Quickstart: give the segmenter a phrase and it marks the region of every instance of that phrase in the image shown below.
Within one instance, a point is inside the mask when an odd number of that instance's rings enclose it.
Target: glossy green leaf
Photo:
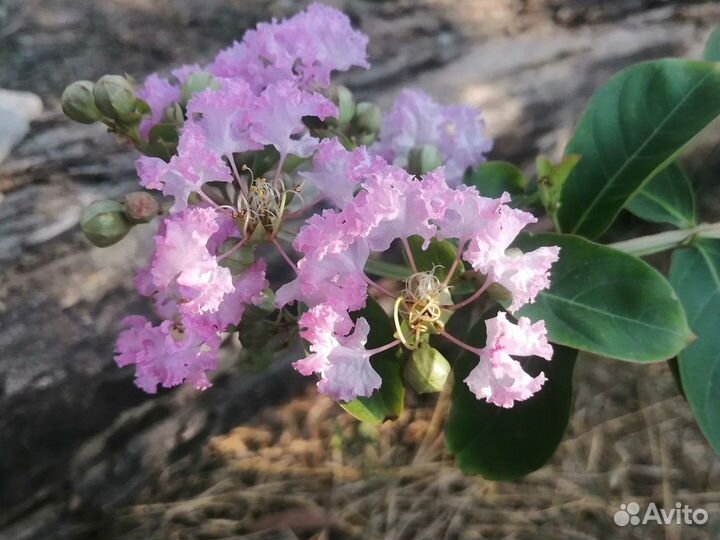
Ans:
[[[563,190],[558,216],[561,230],[596,239],[610,226],[627,201],[657,173],[671,163],[686,145],[720,114],[720,64],[669,59],[639,64],[627,69],[614,77],[595,93],[578,125],[575,133],[566,150],[567,154],[579,154],[583,157],[568,178]]]
[[[457,249],[453,244],[446,240],[442,241],[436,239],[432,239],[427,249],[423,251],[422,247],[424,240],[418,236],[411,236],[408,240],[418,270],[428,272],[434,269],[436,277],[440,280],[444,280],[456,259]],[[464,266],[460,260],[454,273],[454,277],[459,276],[464,270]]]
[[[697,340],[679,354],[679,367],[682,384],[688,401],[703,432],[715,451],[720,453],[720,239],[699,239],[687,248],[676,250],[673,254],[669,277],[687,313],[691,328],[697,336]]]
[[[711,34],[708,39],[705,46],[703,57],[705,60],[715,62],[720,62],[720,27],[717,27]]]
[[[468,185],[475,186],[483,196],[496,198],[500,196],[505,192],[509,192],[511,195],[523,193],[527,183],[523,172],[513,164],[499,161],[492,161],[481,164],[466,177],[465,182]]]
[[[666,360],[674,356],[688,344],[692,338],[682,306],[669,283],[659,272],[638,258],[605,246],[572,235],[541,234],[520,239],[517,246],[526,251],[545,245],[560,245],[560,258],[552,267],[550,288],[539,293],[534,303],[525,306],[517,312],[534,320],[545,320],[550,341],[610,358],[638,362],[649,362]]]
[[[689,179],[678,163],[672,163],[653,177],[639,192],[634,195],[626,205],[626,209],[638,217],[647,221],[658,223],[668,223],[680,228],[688,228],[696,225],[695,202],[694,192]]]
[[[455,363],[452,403],[445,430],[446,445],[454,457],[457,465],[465,474],[479,474],[490,480],[512,480],[523,476],[541,467],[550,459],[561,440],[569,420],[572,398],[572,377],[577,351],[556,344],[554,357],[550,362],[536,357],[521,359],[524,369],[534,376],[543,371],[548,379],[541,390],[529,399],[515,404],[512,408],[506,409],[478,400],[463,381],[478,362],[478,357],[464,352]],[[472,331],[470,341],[477,346],[485,345],[485,323],[481,320]]]
[[[399,349],[395,348],[373,356],[370,360],[374,368],[382,378],[382,386],[369,397],[363,397],[341,405],[346,411],[359,420],[377,425],[387,420],[395,420],[403,411],[405,390],[402,379],[402,359],[399,355]],[[389,317],[373,299],[369,296],[367,307],[358,314],[366,318],[370,325],[370,332],[368,337],[367,348],[375,348],[386,344],[395,339],[393,335],[394,329]]]

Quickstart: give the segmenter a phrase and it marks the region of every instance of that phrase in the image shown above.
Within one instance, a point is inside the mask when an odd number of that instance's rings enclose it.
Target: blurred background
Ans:
[[[270,370],[254,374],[230,348],[211,390],[203,393],[185,387],[148,397],[133,386],[133,370],[114,367],[112,345],[123,315],[150,311],[132,289],[133,270],[144,261],[153,231],[139,226],[121,244],[105,250],[90,247],[76,227],[83,206],[95,199],[117,197],[136,187],[132,150],[119,144],[98,125],[81,126],[63,118],[58,100],[64,86],[77,79],[96,79],[106,73],[129,73],[141,81],[148,73],[181,64],[206,61],[259,21],[294,14],[308,2],[293,0],[0,0],[0,539],[359,539],[712,539],[720,537],[720,461],[705,442],[665,363],[639,367],[583,356],[575,373],[575,413],[564,441],[548,466],[516,483],[497,483],[461,476],[443,448],[442,427],[448,396],[410,400],[401,419],[378,428],[361,425],[316,392],[311,381],[294,373],[282,355]],[[402,85],[423,88],[441,101],[480,106],[497,143],[490,157],[517,162],[530,170],[538,152],[558,156],[591,93],[614,72],[640,60],[671,56],[699,58],[705,38],[720,19],[720,2],[669,0],[323,0],[345,11],[370,39],[371,70],[351,73],[340,79],[361,97],[387,106]],[[616,527],[611,518],[621,505],[633,502],[672,508],[676,501],[709,511],[711,521],[703,527],[672,526]],[[717,184],[720,133],[697,145],[688,159],[689,172],[700,188],[701,216],[720,219]],[[625,224],[643,232],[645,226],[626,218]]]

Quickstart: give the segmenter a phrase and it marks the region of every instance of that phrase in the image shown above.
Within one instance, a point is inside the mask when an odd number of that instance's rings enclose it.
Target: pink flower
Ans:
[[[271,84],[286,80],[301,88],[313,90],[330,86],[330,73],[336,70],[344,71],[352,66],[369,67],[366,58],[367,37],[351,28],[349,19],[340,11],[318,4],[312,4],[306,10],[285,21],[259,24],[255,30],[249,30],[242,41],[219,53],[209,69],[213,74],[223,77],[241,78],[248,82],[257,94]]]
[[[526,254],[510,247],[521,230],[528,224],[537,221],[531,214],[508,206],[503,203],[496,206],[494,218],[488,220],[485,226],[474,233],[463,256],[475,270],[486,275],[489,280],[505,287],[514,296],[509,311],[514,312],[523,305],[534,300],[539,291],[549,287],[549,268],[558,259],[559,247],[543,247]]]
[[[350,320],[327,305],[318,305],[303,315],[300,320],[301,336],[310,342],[310,349],[312,354],[294,364],[295,369],[306,376],[315,373],[321,376],[317,386],[320,392],[340,401],[350,401],[359,396],[369,396],[381,386],[382,380],[369,361],[371,353],[365,349],[370,326],[364,318],[358,319],[351,334],[346,335],[352,326]]]
[[[167,218],[164,223],[164,230],[156,238],[156,250],[152,261],[151,270],[153,282],[160,291],[174,291],[182,301],[180,310],[186,313],[193,314],[216,311],[224,297],[234,290],[230,271],[226,268],[219,266],[216,257],[207,250],[208,239],[218,230],[217,215],[215,209],[195,207]]]
[[[200,71],[200,67],[196,65],[186,65],[172,70],[172,75],[175,81],[168,79],[162,78],[156,74],[152,74],[147,77],[142,87],[136,91],[137,96],[148,104],[151,109],[151,114],[149,118],[144,118],[140,125],[140,131],[143,137],[147,138],[152,127],[160,123],[167,108],[181,100],[181,88],[191,74]]]
[[[276,305],[282,306],[297,300],[311,306],[322,304],[326,304],[339,311],[351,311],[363,308],[366,303],[368,286],[364,276],[364,267],[367,261],[369,252],[366,242],[360,239],[339,253],[330,253],[321,258],[311,255],[305,257],[298,262],[298,274],[295,280],[279,288],[276,294]]]
[[[324,139],[319,145],[313,157],[312,169],[308,171],[299,173],[301,177],[320,191],[333,205],[340,206],[347,204],[352,198],[360,183],[369,176],[386,165],[380,157],[369,155],[365,147],[359,147],[352,151],[347,151],[340,142],[335,139]]]
[[[257,99],[252,114],[252,124],[249,130],[250,137],[258,143],[265,145],[273,145],[282,156],[293,154],[300,157],[309,157],[320,142],[307,133],[307,129],[301,120],[305,116],[315,116],[321,119],[337,115],[337,109],[335,105],[320,94],[312,94],[300,90],[289,81],[282,81],[268,86]]]
[[[263,149],[263,145],[253,140],[248,133],[256,98],[249,86],[245,81],[238,79],[219,79],[220,89],[208,89],[194,95],[188,103],[187,108],[188,117],[193,119],[203,130],[208,146],[218,154],[230,157],[234,153]]]
[[[186,381],[198,389],[207,389],[210,385],[205,372],[216,368],[220,340],[216,334],[202,335],[184,331],[169,321],[165,321],[157,327],[142,317],[132,316],[126,318],[123,322],[128,328],[120,334],[116,347],[115,360],[119,367],[130,365],[136,365],[136,385],[148,393],[156,393],[158,385],[165,387],[174,387]]]
[[[543,320],[533,324],[525,317],[520,318],[517,325],[508,321],[505,314],[501,312],[493,319],[486,320],[487,336],[487,344],[479,356],[479,362],[464,381],[478,399],[484,399],[495,405],[507,408],[512,407],[516,401],[526,400],[541,388],[546,379],[543,373],[533,377],[524,371],[521,364],[511,356],[537,356],[548,360],[552,358],[553,351],[551,345],[547,342],[545,326]]]
[[[404,90],[397,98],[391,110],[385,115],[378,142],[370,149],[383,157],[389,162],[402,167],[407,167],[409,155],[413,148],[425,145],[434,145],[442,155],[448,183],[455,186],[460,184],[467,168],[485,161],[485,156],[492,148],[492,141],[486,136],[484,121],[476,110],[468,107],[442,106],[433,101],[427,94],[416,90]]]
[[[188,120],[183,127],[178,146],[178,154],[172,157],[168,164],[157,158],[143,156],[137,160],[136,167],[142,186],[151,189],[161,190],[165,195],[174,197],[173,212],[183,211],[187,207],[187,199],[191,193],[200,193],[203,185],[211,181],[220,182],[231,182],[233,178],[229,168],[223,161],[219,154],[210,149],[202,128],[197,124]]]
[[[180,87],[172,84],[169,80],[161,78],[156,74],[152,74],[146,78],[143,88],[138,89],[136,93],[139,98],[143,100],[150,106],[151,112],[150,117],[142,120],[140,127],[140,132],[146,139],[152,126],[159,124],[167,107],[180,100]]]

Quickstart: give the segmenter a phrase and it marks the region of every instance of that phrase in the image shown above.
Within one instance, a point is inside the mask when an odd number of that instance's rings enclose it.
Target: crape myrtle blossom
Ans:
[[[245,33],[243,40],[220,52],[207,69],[216,76],[244,79],[258,93],[271,84],[281,81],[287,81],[299,88],[314,90],[329,87],[332,71],[344,71],[354,66],[367,68],[367,36],[353,29],[347,16],[341,12],[318,3],[313,3],[304,11],[282,22],[259,23],[256,28]]]
[[[151,74],[145,79],[144,84],[137,92],[137,96],[146,102],[152,111],[148,118],[144,118],[140,125],[140,133],[147,138],[151,128],[160,123],[167,108],[181,100],[181,87],[193,73],[199,72],[201,68],[197,65],[186,65],[171,71],[171,78],[163,78],[156,74]]]
[[[487,347],[480,352],[444,332],[443,309],[458,309],[474,301],[493,283],[499,283],[513,295],[510,312],[533,300],[538,292],[549,285],[549,268],[558,256],[558,247],[542,247],[528,254],[508,248],[522,228],[535,220],[532,215],[508,206],[509,197],[505,195],[499,199],[484,198],[472,187],[450,188],[446,182],[441,168],[419,180],[396,166],[382,166],[365,181],[353,199],[340,209],[313,216],[297,235],[293,246],[304,255],[297,265],[297,279],[279,290],[276,299],[280,306],[294,299],[312,308],[300,321],[304,336],[311,344],[312,356],[295,364],[300,373],[315,373],[320,376],[319,390],[344,400],[371,395],[376,379],[368,358],[377,351],[367,351],[357,345],[363,340],[351,339],[352,348],[345,343],[350,336],[363,335],[364,325],[359,318],[352,332],[350,313],[363,307],[370,286],[395,298],[396,341],[386,345],[392,347],[401,343],[413,350],[417,345],[405,333],[404,326],[419,336],[431,329],[479,356],[478,372],[466,382],[478,398],[506,407],[529,397],[539,389],[545,378],[528,376],[510,355],[537,355],[550,358],[552,350],[547,341],[543,322],[533,324],[522,317],[516,326],[502,313],[489,326]],[[385,251],[398,238],[405,247],[414,272],[400,296],[371,281],[363,271],[370,251]],[[432,238],[457,240],[459,246],[458,257],[443,283],[432,272],[418,272],[406,239],[414,234],[423,237],[426,248]],[[470,297],[454,305],[448,304],[450,280],[461,258],[485,278],[483,285]],[[350,370],[357,375],[344,380],[343,387],[339,388],[333,374]],[[344,368],[332,369],[336,358],[341,358]]]
[[[143,155],[135,164],[142,187],[160,191],[173,201],[167,216],[160,225],[150,265],[139,272],[135,282],[138,292],[153,299],[159,325],[140,317],[129,318],[118,341],[116,359],[119,365],[136,365],[136,384],[148,392],[186,382],[200,389],[209,385],[206,373],[216,366],[222,333],[239,324],[247,305],[261,303],[268,283],[265,277],[266,263],[261,259],[239,271],[221,261],[247,245],[257,229],[262,229],[286,258],[276,238],[291,192],[300,191],[281,173],[286,156],[310,158],[322,142],[310,134],[303,117],[329,118],[337,115],[337,107],[314,89],[328,85],[331,71],[366,65],[366,38],[350,29],[348,18],[336,11],[317,4],[290,21],[263,26],[248,36],[242,54],[255,54],[255,67],[243,60],[242,73],[211,69],[216,77],[211,87],[194,93],[185,105],[186,119],[179,131],[178,152],[167,161]],[[370,155],[363,149],[348,153],[325,141],[301,179],[335,204],[350,200],[358,185],[381,158]],[[165,110],[181,100],[182,86],[193,73],[201,72],[200,66],[185,66],[166,79],[150,75],[138,95],[150,105],[151,114],[141,126],[145,137],[151,126],[161,122]],[[270,148],[277,150],[278,159],[272,178],[255,177],[250,169],[239,170],[234,155]],[[349,348],[365,342],[361,331],[345,339],[342,343]],[[364,303],[366,282],[356,283],[358,308]],[[224,201],[216,187],[227,185],[235,195]],[[346,185],[340,189],[332,177],[342,178]],[[232,57],[222,53],[216,67]],[[352,45],[338,55],[340,42]],[[271,57],[278,61],[272,67],[266,62]],[[362,252],[356,264],[365,264]],[[349,287],[350,282],[342,282],[338,287]],[[270,49],[279,54],[268,56]]]
[[[371,150],[384,158],[389,162],[407,168],[410,154],[413,149],[427,144],[436,147],[442,157],[447,183],[454,187],[460,184],[467,169],[485,161],[485,156],[492,148],[492,140],[488,138],[485,129],[485,123],[478,111],[470,107],[454,106],[443,106],[435,102],[426,94],[417,90],[404,90],[398,96],[391,109],[384,117],[379,136],[379,141],[372,146]]]
[[[156,250],[149,267],[138,274],[135,285],[140,293],[153,298],[159,315],[166,319],[156,326],[143,317],[128,317],[124,324],[130,328],[121,333],[116,348],[116,361],[119,366],[136,365],[136,384],[147,392],[154,393],[158,385],[169,387],[187,382],[201,390],[210,385],[205,372],[215,369],[222,334],[230,327],[239,323],[247,305],[260,303],[268,283],[265,277],[266,262],[260,260],[233,277],[228,268],[221,266],[215,252],[221,241],[213,236],[222,233],[218,211],[211,208],[194,207],[166,218],[156,238]]]

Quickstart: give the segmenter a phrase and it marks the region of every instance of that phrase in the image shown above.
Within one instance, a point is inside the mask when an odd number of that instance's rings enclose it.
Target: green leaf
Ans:
[[[552,234],[540,234],[521,238],[517,246],[526,251],[542,246],[556,245],[560,247],[560,258],[552,267],[550,288],[539,293],[534,303],[525,306],[517,313],[533,320],[545,320],[550,341],[610,358],[638,362],[650,362],[666,360],[674,356],[688,344],[692,338],[683,309],[671,286],[659,272],[638,258],[576,236]]]
[[[466,185],[475,186],[483,196],[495,198],[499,197],[506,191],[513,195],[523,193],[526,187],[527,183],[522,171],[514,165],[510,163],[498,161],[491,161],[480,165],[467,176],[465,180]]]
[[[427,249],[423,251],[422,246],[425,240],[419,236],[413,235],[408,240],[418,270],[430,272],[434,269],[436,277],[442,282],[456,259],[457,249],[453,244],[448,241],[441,241],[436,239],[432,239]],[[464,266],[460,260],[454,273],[454,277],[459,276],[464,270]]]
[[[382,386],[369,397],[362,397],[347,403],[341,403],[342,407],[349,413],[360,421],[378,425],[387,420],[394,420],[403,412],[405,391],[401,375],[402,365],[399,350],[395,348],[373,356],[370,361],[373,367],[382,378]],[[365,317],[370,325],[370,332],[368,337],[367,348],[377,348],[394,340],[392,323],[387,315],[383,310],[372,298],[368,297],[367,307],[359,313],[359,317]]]
[[[638,217],[647,221],[658,223],[668,223],[680,228],[689,228],[696,225],[695,202],[695,196],[689,179],[678,163],[672,163],[653,177],[626,205],[626,209]]]
[[[704,60],[709,61],[716,62],[720,62],[720,27],[717,27],[711,34],[708,39],[706,43],[703,56]]]
[[[384,277],[402,281],[409,277],[412,273],[411,269],[405,266],[387,262],[377,259],[369,259],[365,266],[365,271],[369,274],[381,277]]]
[[[657,173],[671,163],[686,145],[720,114],[720,64],[669,59],[639,64],[627,69],[614,77],[593,96],[566,150],[566,154],[579,154],[583,157],[568,178],[563,190],[558,218],[562,231],[578,234],[590,238],[597,238],[610,226],[627,201]]]
[[[541,467],[550,459],[562,438],[569,420],[572,398],[572,377],[577,351],[556,344],[554,357],[550,362],[536,357],[521,359],[524,369],[534,376],[544,371],[548,379],[541,390],[529,399],[515,404],[512,408],[506,409],[478,400],[463,381],[478,362],[478,357],[469,353],[462,353],[455,363],[455,384],[453,388],[452,403],[445,430],[446,445],[455,458],[456,465],[466,474],[479,474],[490,480],[512,480],[523,476]],[[485,322],[480,320],[471,333],[473,345],[482,346],[485,340]]]
[[[679,367],[682,384],[688,401],[703,432],[715,451],[720,452],[720,239],[698,239],[689,247],[677,250],[673,254],[669,277],[687,313],[691,328],[697,336],[697,340],[679,354]]]

